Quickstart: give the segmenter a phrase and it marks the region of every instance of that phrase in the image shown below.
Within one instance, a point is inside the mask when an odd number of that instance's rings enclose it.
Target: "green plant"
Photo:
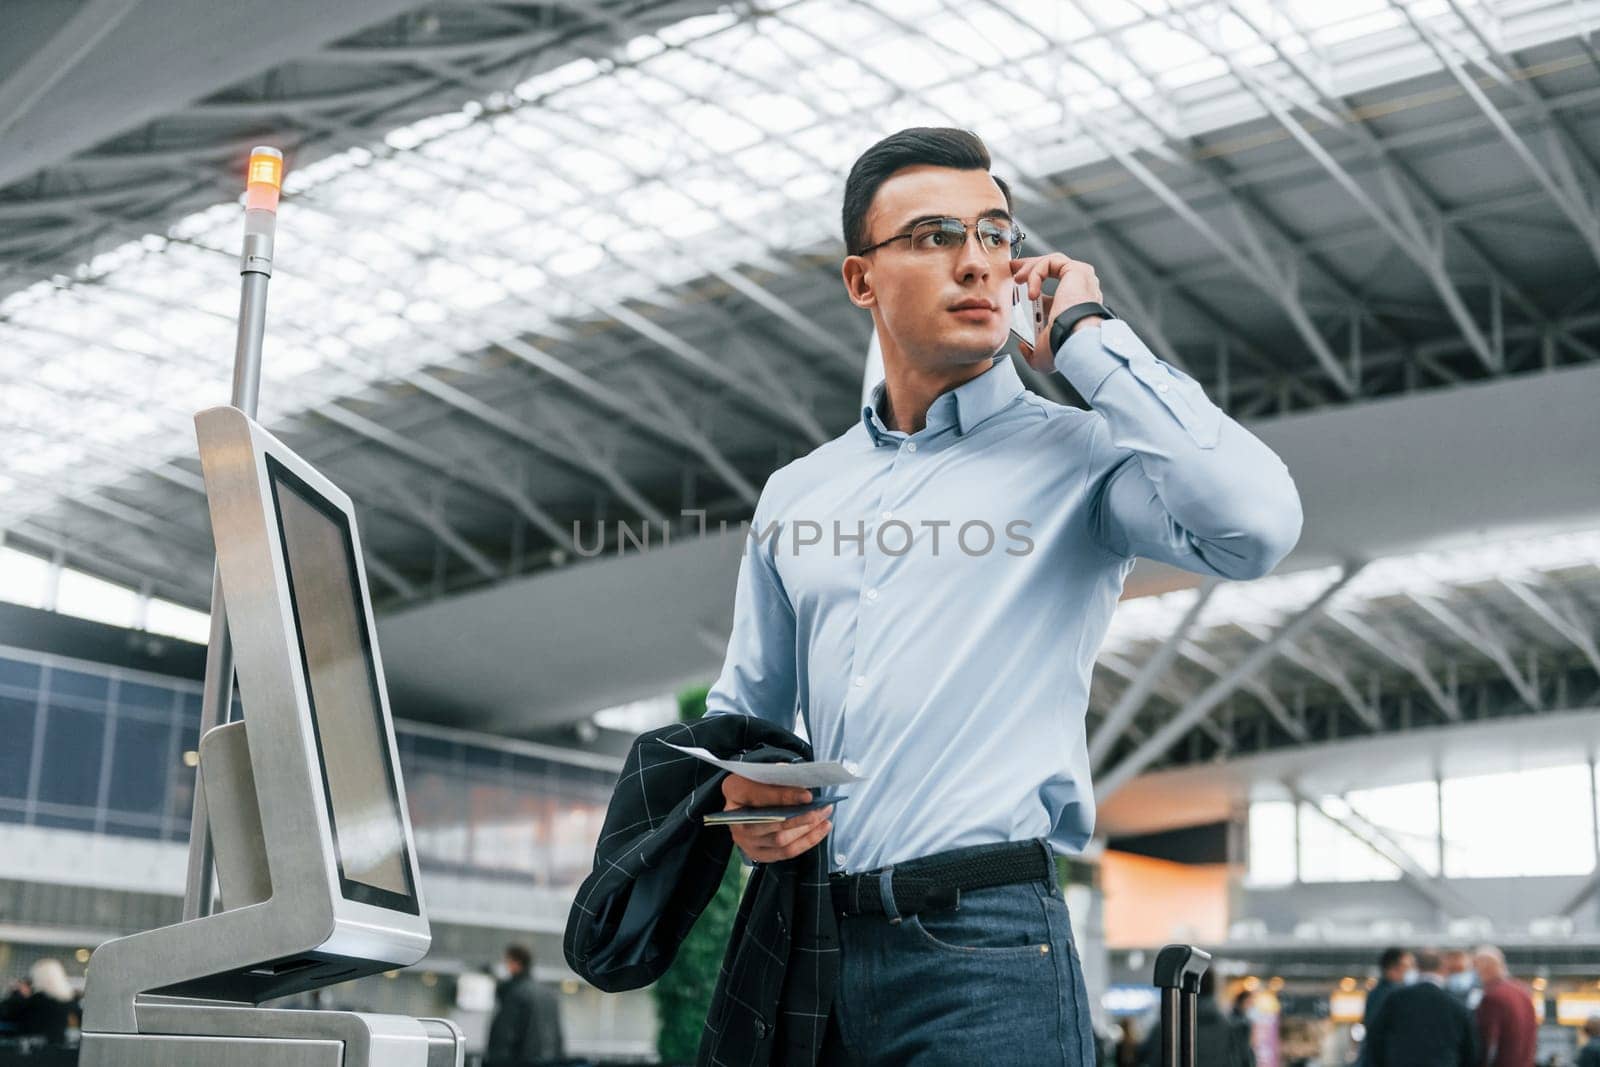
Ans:
[[[695,1059],[718,974],[737,911],[743,886],[742,866],[735,851],[717,891],[680,947],[672,965],[652,987],[659,1022],[658,1053],[662,1064],[689,1064]],[[704,715],[708,686],[695,686],[678,693],[679,721],[692,721]]]

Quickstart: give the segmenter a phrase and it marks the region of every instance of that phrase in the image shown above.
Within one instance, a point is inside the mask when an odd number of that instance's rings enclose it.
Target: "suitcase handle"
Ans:
[[[1161,990],[1161,1067],[1195,1067],[1196,1055],[1195,1037],[1200,979],[1210,965],[1211,955],[1197,947],[1186,945],[1168,945],[1158,952],[1154,968],[1154,984]]]

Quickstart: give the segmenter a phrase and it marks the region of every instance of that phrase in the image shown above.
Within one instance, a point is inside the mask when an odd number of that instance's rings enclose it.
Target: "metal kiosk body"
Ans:
[[[190,1064],[445,1067],[463,1062],[461,1031],[448,1021],[343,1012],[259,1008],[266,1000],[416,963],[427,952],[430,939],[354,514],[349,497],[238,409],[219,406],[195,417],[245,719],[216,726],[201,741],[197,792],[215,855],[221,911],[107,942],[91,957],[86,988],[81,1063],[86,1067]]]

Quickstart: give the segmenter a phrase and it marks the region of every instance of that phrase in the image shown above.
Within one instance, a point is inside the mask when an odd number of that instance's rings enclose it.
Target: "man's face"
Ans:
[[[1408,972],[1413,969],[1415,963],[1414,956],[1406,952],[1389,971],[1385,972],[1385,977],[1392,981],[1401,981]]]
[[[508,955],[504,959],[504,965],[509,976],[514,977],[520,974],[522,970],[520,961]]]
[[[875,307],[888,334],[900,351],[925,369],[966,365],[989,359],[1003,347],[1007,338],[1012,285],[1008,249],[991,255],[976,235],[970,232],[963,247],[929,251],[912,248],[909,239],[896,240],[864,256],[847,257],[844,268],[846,283],[857,306]],[[988,172],[922,165],[896,171],[877,191],[867,216],[867,246],[908,231],[915,220],[927,216],[948,216],[961,219],[969,225],[988,211],[1006,212],[1005,197]],[[966,312],[952,310],[956,304],[975,300],[987,302],[988,308]]]

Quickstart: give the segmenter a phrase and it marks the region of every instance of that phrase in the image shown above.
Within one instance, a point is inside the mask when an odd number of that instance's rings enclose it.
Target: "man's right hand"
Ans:
[[[786,860],[802,854],[824,839],[831,830],[832,804],[826,807],[799,815],[779,823],[742,824],[729,827],[734,842],[750,861],[765,863]],[[809,790],[767,785],[730,773],[723,781],[722,789],[726,802],[724,810],[752,807],[773,807],[809,803],[813,797]]]

